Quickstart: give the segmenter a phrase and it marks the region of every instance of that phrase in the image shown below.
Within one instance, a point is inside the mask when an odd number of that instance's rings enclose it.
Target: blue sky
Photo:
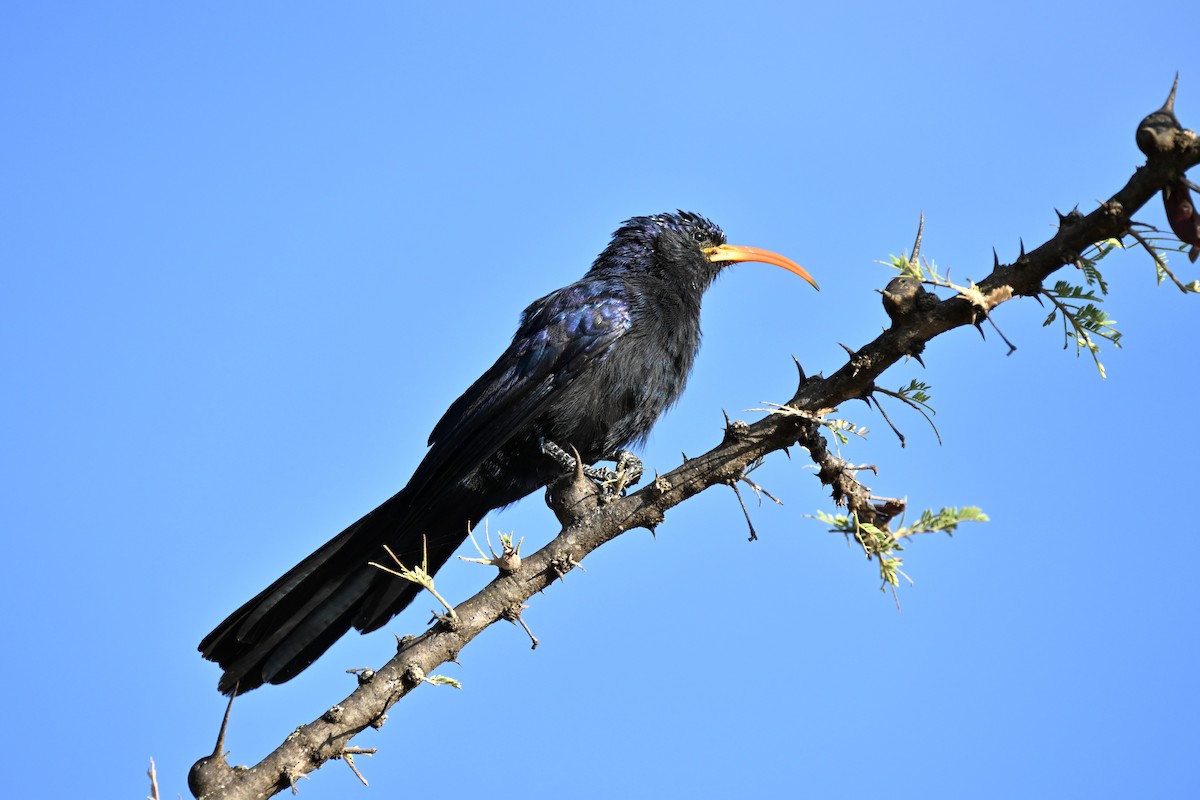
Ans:
[[[442,410],[501,352],[525,303],[579,276],[625,217],[683,207],[713,217],[736,243],[778,250],[807,266],[824,287],[819,295],[781,270],[750,264],[729,271],[705,297],[705,343],[683,402],[656,428],[643,457],[660,472],[719,441],[722,416],[791,397],[795,354],[810,372],[831,372],[887,323],[875,292],[891,275],[875,261],[909,248],[919,213],[927,215],[925,251],[961,282],[1052,233],[1053,209],[1093,208],[1142,163],[1132,132],[1182,71],[1178,111],[1185,124],[1200,121],[1200,60],[1161,31],[1141,44],[1126,3],[801,7],[797,4],[462,5],[446,12],[367,3],[330,10],[311,4],[41,4],[7,8],[0,32],[0,74],[8,121],[0,154],[0,353],[8,388],[0,398],[0,492],[7,553],[1,581],[11,742],[42,766],[9,771],[10,796],[46,796],[48,783],[111,798],[144,795],[147,760],[157,759],[165,797],[186,792],[186,769],[211,748],[224,702],[194,646],[215,622],[405,482]],[[867,562],[808,516],[832,505],[802,459],[773,458],[756,476],[787,505],[753,510],[760,540],[750,545],[733,495],[717,488],[671,512],[656,538],[634,531],[586,559],[587,568],[533,601],[525,617],[543,643],[535,653],[517,628],[495,627],[445,669],[464,689],[422,687],[356,743],[382,752],[359,762],[377,795],[519,796],[543,786],[564,797],[781,795],[862,797],[1181,796],[1194,787],[1194,564],[1189,522],[1200,438],[1193,423],[1195,299],[1155,285],[1149,258],[1130,252],[1103,263],[1125,348],[1105,347],[1106,381],[1029,302],[1004,306],[995,317],[1018,351],[964,329],[933,342],[924,362],[894,366],[881,385],[930,382],[943,446],[917,416],[889,406],[909,440],[903,450],[874,410],[852,403],[839,413],[874,431],[842,454],[880,469],[867,484],[916,508],[979,504],[994,521],[909,546],[900,614]],[[234,763],[250,763],[353,688],[343,669],[383,663],[392,649],[390,633],[348,637],[297,680],[239,700],[228,744]],[[557,530],[550,511],[534,496],[489,521],[539,546]],[[345,767],[333,763],[301,787],[306,798],[368,797]],[[458,562],[437,576],[441,593],[462,600],[491,575]],[[399,634],[421,630],[432,602],[419,601],[387,629]],[[1139,217],[1163,225],[1157,201]],[[1200,277],[1181,257],[1180,277]]]

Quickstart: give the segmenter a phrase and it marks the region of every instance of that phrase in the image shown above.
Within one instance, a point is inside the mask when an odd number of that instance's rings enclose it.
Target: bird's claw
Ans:
[[[616,465],[616,471],[606,470],[611,476],[608,482],[601,485],[606,491],[610,491],[615,495],[621,495],[627,487],[636,485],[640,480],[643,474],[643,461],[631,452],[626,450],[621,450],[616,453],[615,461]]]

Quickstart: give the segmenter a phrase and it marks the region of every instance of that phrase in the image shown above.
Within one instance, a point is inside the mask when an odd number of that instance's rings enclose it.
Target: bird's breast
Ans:
[[[607,458],[617,450],[644,440],[659,417],[679,399],[691,369],[699,344],[699,324],[668,327],[661,324],[642,324],[636,319],[629,332],[554,401],[545,418],[544,428],[555,442],[573,444],[589,463]]]

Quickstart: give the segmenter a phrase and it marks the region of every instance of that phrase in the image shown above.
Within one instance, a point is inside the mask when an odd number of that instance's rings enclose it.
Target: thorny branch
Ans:
[[[827,378],[801,376],[800,386],[786,407],[800,413],[776,413],[741,429],[710,451],[685,463],[636,493],[604,503],[586,501],[595,491],[570,492],[572,487],[552,486],[551,496],[581,496],[570,509],[555,508],[564,526],[561,533],[512,572],[502,573],[485,588],[453,609],[454,626],[440,620],[419,636],[400,639],[396,656],[377,672],[360,676],[360,686],[332,709],[295,731],[273,752],[253,767],[229,767],[220,748],[197,764],[189,782],[194,794],[207,798],[264,798],[295,786],[295,781],[334,759],[354,753],[348,742],[365,728],[380,726],[389,708],[422,682],[438,665],[455,659],[462,648],[491,624],[511,617],[531,595],[546,588],[598,546],[635,527],[655,528],[669,509],[715,484],[735,485],[752,463],[768,454],[799,444],[809,450],[822,482],[831,487],[833,499],[865,522],[883,530],[903,506],[893,501],[876,503],[851,466],[829,451],[817,420],[848,400],[870,396],[881,373],[906,357],[920,357],[928,341],[952,329],[981,322],[992,309],[1011,298],[1036,296],[1050,274],[1071,263],[1090,245],[1129,233],[1133,215],[1164,188],[1186,186],[1185,171],[1200,162],[1200,140],[1194,132],[1183,129],[1173,113],[1174,89],[1168,104],[1142,121],[1137,130],[1137,144],[1149,159],[1116,194],[1086,216],[1067,215],[1052,238],[1010,264],[1000,264],[969,293],[944,300],[916,296],[914,302],[892,299],[887,312],[893,324],[874,340],[851,354],[847,363]]]

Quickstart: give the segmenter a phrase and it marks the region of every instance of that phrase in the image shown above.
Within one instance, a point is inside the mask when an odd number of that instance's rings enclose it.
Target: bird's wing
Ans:
[[[491,368],[457,399],[434,427],[429,440],[431,449],[409,483],[420,487],[419,491],[438,481],[460,481],[546,409],[551,398],[587,371],[589,365],[604,358],[619,338],[631,328],[631,306],[618,286],[606,282],[580,281],[534,302],[525,312],[511,344]]]

